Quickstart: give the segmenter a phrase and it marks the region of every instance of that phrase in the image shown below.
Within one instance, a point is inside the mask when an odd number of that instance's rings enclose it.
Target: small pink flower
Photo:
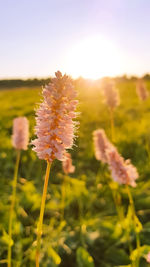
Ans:
[[[140,78],[137,83],[136,90],[138,96],[140,100],[144,101],[148,98],[149,94],[146,87],[144,83]]]
[[[105,98],[105,102],[111,110],[112,109],[113,109],[117,107],[120,103],[120,98],[117,90],[113,81],[109,81],[105,84],[104,88],[104,92],[103,90]]]
[[[130,185],[133,187],[137,186],[136,185],[135,181],[138,177],[138,173],[136,169],[130,162],[130,160],[124,160],[124,158],[120,156],[120,155],[116,149],[108,149],[107,151],[107,155],[108,159],[109,169],[111,170],[112,178],[115,180],[113,181],[120,183],[118,184],[123,184]]]
[[[150,251],[147,255],[147,258],[146,259],[149,264],[150,262]]]
[[[73,173],[75,170],[75,166],[72,165],[72,161],[71,156],[69,153],[65,153],[65,157],[63,161],[62,160],[62,165],[64,173],[66,174]]]
[[[107,155],[106,151],[111,147],[113,147],[113,146],[109,141],[107,138],[105,133],[103,129],[98,129],[93,132],[93,136],[95,151],[95,155],[96,159],[102,161],[103,163],[107,163],[108,159],[107,160]]]
[[[28,119],[25,117],[18,117],[13,120],[13,128],[12,143],[14,148],[18,150],[23,149],[23,150],[27,150],[28,143],[29,139],[29,126]]]
[[[71,148],[73,144],[74,134],[75,127],[77,123],[73,120],[76,116],[75,108],[78,102],[79,101],[75,100],[76,94],[71,78],[66,75],[62,76],[61,72],[59,71],[55,72],[56,77],[50,80],[52,81],[43,89],[43,101],[36,112],[36,125],[35,130],[38,138],[31,142],[35,146],[32,150],[36,151],[39,158],[47,160],[51,163],[55,158],[62,161],[63,161],[66,149]]]

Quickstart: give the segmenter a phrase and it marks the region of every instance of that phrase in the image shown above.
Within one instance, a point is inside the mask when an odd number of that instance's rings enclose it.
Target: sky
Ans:
[[[112,76],[125,74],[130,75],[142,75],[150,72],[150,0],[0,0],[0,79],[5,78],[15,78],[44,77],[53,76],[55,71],[59,70],[70,75],[75,78],[81,76],[88,78],[99,78],[103,76]]]

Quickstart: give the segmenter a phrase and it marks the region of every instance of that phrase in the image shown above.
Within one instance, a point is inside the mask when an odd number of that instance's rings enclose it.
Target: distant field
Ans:
[[[71,175],[72,179],[66,187],[67,194],[66,201],[65,217],[64,221],[59,224],[59,217],[61,197],[61,189],[62,177],[61,162],[55,161],[52,167],[52,175],[50,181],[45,217],[45,235],[43,243],[43,266],[58,266],[59,259],[49,250],[46,252],[50,244],[55,249],[55,253],[59,254],[62,260],[59,266],[68,267],[77,267],[75,254],[77,247],[83,245],[94,259],[95,266],[100,267],[104,267],[125,265],[129,264],[127,240],[122,238],[122,233],[115,231],[115,226],[117,222],[116,211],[112,200],[112,196],[105,179],[109,174],[107,167],[95,160],[92,136],[92,132],[99,128],[104,128],[109,138],[111,138],[109,115],[108,109],[103,100],[101,89],[97,86],[87,85],[84,83],[76,83],[76,88],[78,92],[79,103],[78,110],[80,113],[79,118],[80,124],[74,148],[71,152],[76,171]],[[144,226],[141,236],[142,243],[150,244],[150,125],[150,98],[144,102],[140,102],[136,94],[135,86],[134,82],[127,81],[121,82],[116,85],[119,91],[121,102],[120,106],[115,110],[115,138],[114,142],[121,154],[126,158],[130,158],[132,162],[137,168],[140,175],[137,188],[132,190],[138,215]],[[4,90],[0,90],[0,184],[0,194],[1,198],[0,207],[0,233],[3,237],[0,241],[0,258],[6,258],[7,242],[4,237],[4,231],[7,231],[9,204],[9,199],[16,155],[11,143],[12,127],[12,122],[15,117],[20,116],[25,116],[29,119],[30,125],[30,140],[34,138],[35,110],[36,105],[40,100],[41,88],[35,88],[21,88]],[[34,254],[35,226],[38,219],[45,167],[45,162],[39,160],[29,145],[29,150],[22,152],[21,163],[19,173],[19,183],[17,193],[17,214],[15,218],[14,233],[15,246],[13,252],[14,262],[15,266],[34,266]],[[122,193],[125,209],[128,202],[123,186],[119,188]],[[141,261],[142,267],[147,266],[145,260]],[[147,82],[147,87],[150,93],[150,82]]]

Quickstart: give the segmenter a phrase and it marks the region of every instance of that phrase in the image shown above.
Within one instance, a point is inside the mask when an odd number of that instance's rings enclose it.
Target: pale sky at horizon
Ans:
[[[81,76],[88,78],[99,78],[104,75],[120,75],[124,74],[131,75],[142,75],[150,72],[150,54],[149,50],[150,38],[150,0],[52,0],[1,0],[0,3],[0,35],[1,39],[0,44],[0,78],[10,78],[47,77],[53,75],[56,70],[60,70],[74,77]]]

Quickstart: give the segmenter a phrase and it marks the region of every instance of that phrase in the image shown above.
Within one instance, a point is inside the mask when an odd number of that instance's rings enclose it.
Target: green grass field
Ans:
[[[64,174],[62,170],[61,162],[55,161],[52,166],[45,211],[41,254],[41,266],[82,267],[91,267],[130,266],[128,239],[129,220],[124,220],[125,230],[118,221],[116,210],[111,191],[106,180],[111,177],[107,166],[95,160],[92,132],[99,128],[103,128],[110,139],[111,137],[110,122],[108,109],[103,100],[101,89],[97,86],[81,81],[76,83],[79,101],[78,110],[80,114],[78,118],[80,124],[74,146],[71,152],[76,171],[70,177],[66,176],[65,189],[66,193],[64,218],[61,217],[61,193]],[[138,217],[143,225],[143,229],[140,230],[141,245],[150,245],[150,98],[141,103],[136,94],[135,83],[130,81],[116,83],[119,92],[121,101],[114,114],[115,126],[115,134],[114,143],[125,159],[130,158],[132,163],[136,166],[139,173],[139,177],[136,188],[131,189],[133,196]],[[35,109],[41,98],[41,88],[32,88],[6,89],[0,91],[0,184],[0,256],[0,260],[7,258],[7,247],[9,240],[7,235],[10,200],[16,153],[12,146],[11,140],[13,119],[18,116],[26,116],[30,123],[30,142],[34,137],[35,115]],[[13,266],[30,267],[34,266],[35,252],[36,228],[39,215],[46,163],[39,160],[29,144],[29,151],[22,151],[17,190],[16,209],[13,226],[13,238],[14,244],[12,248]],[[128,200],[125,186],[118,186],[115,190],[121,194],[125,214],[127,214]],[[130,235],[133,248],[136,249],[134,232],[132,228]],[[144,257],[144,252],[140,262],[141,267],[148,266]],[[150,82],[146,82],[147,87],[150,92]],[[7,266],[5,262],[0,266]]]

